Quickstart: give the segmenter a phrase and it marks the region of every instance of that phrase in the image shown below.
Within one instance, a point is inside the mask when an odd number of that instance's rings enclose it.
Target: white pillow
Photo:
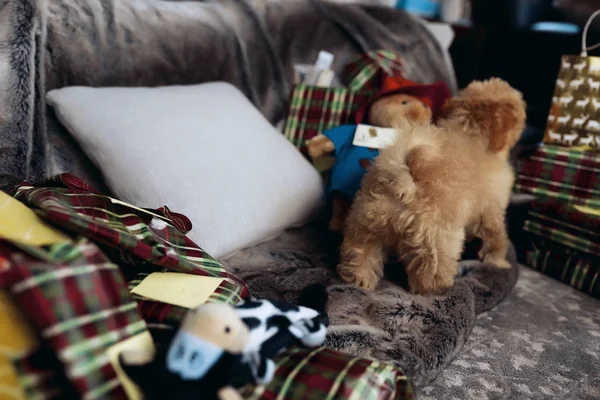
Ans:
[[[195,226],[188,236],[215,258],[223,257],[243,248],[272,238],[287,228],[305,223],[318,212],[323,202],[323,188],[320,176],[307,160],[270,124],[240,91],[230,84],[219,82],[199,85],[152,88],[103,88],[71,87],[50,91],[47,96],[48,103],[54,107],[58,118],[77,140],[86,153],[102,172],[109,187],[120,199],[138,206],[154,208],[164,205],[189,217]]]

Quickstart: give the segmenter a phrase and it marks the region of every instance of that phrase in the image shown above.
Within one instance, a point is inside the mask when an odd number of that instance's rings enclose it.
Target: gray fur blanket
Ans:
[[[221,80],[229,82],[241,89],[272,122],[280,120],[285,114],[293,79],[293,65],[313,63],[319,50],[326,49],[336,56],[334,68],[339,72],[349,59],[365,51],[382,48],[396,51],[403,58],[407,77],[425,83],[442,80],[455,89],[455,78],[444,60],[444,55],[438,43],[420,21],[400,11],[375,6],[329,3],[316,0],[220,0],[187,2],[152,0],[2,0],[0,4],[0,147],[0,189],[9,190],[23,179],[32,181],[66,170],[87,180],[86,171],[77,164],[81,152],[53,121],[46,121],[45,94],[47,90],[74,85],[97,86],[151,86],[198,83]]]
[[[467,251],[454,287],[442,296],[418,296],[409,294],[400,285],[406,284],[402,266],[394,263],[386,268],[386,279],[373,292],[366,292],[353,285],[342,284],[335,274],[339,244],[339,237],[328,234],[324,226],[315,225],[288,231],[276,239],[243,251],[225,261],[226,267],[247,282],[252,295],[302,304],[327,311],[330,319],[330,327],[325,345],[330,348],[355,355],[393,362],[402,368],[417,391],[435,379],[442,370],[456,357],[469,337],[476,321],[476,315],[492,308],[504,299],[512,289],[518,277],[518,267],[514,250],[510,250],[508,257],[512,267],[509,271],[480,263]]]

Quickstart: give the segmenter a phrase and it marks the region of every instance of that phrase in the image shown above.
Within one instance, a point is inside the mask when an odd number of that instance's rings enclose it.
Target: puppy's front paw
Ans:
[[[377,272],[372,269],[364,268],[354,268],[341,265],[338,268],[338,272],[341,278],[346,282],[355,284],[362,288],[366,290],[372,290],[376,287],[379,282],[381,278]]]
[[[484,263],[493,265],[499,268],[506,269],[510,269],[511,267],[510,263],[505,259],[505,257],[498,254],[493,253],[483,254],[482,260]]]

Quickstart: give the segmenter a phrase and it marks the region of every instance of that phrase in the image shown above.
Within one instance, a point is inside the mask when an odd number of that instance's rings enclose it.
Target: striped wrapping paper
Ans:
[[[243,398],[255,400],[296,399],[341,400],[352,399],[369,400],[408,400],[413,398],[412,388],[405,374],[398,368],[391,364],[384,363],[371,359],[354,357],[323,348],[312,349],[296,348],[289,350],[275,358],[277,365],[276,374],[272,382],[265,387],[249,387],[243,393]]]
[[[305,146],[306,142],[325,130],[349,123],[353,124],[356,111],[370,99],[374,92],[354,92],[344,88],[326,88],[300,84],[295,86],[291,95],[290,108],[284,129],[284,135],[290,142],[304,153],[306,150]]]
[[[600,282],[597,278],[600,273],[600,217],[593,214],[594,210],[600,210],[600,153],[550,145],[546,145],[538,148],[534,154],[518,163],[515,191],[534,195],[535,199],[530,208],[523,227],[531,239],[527,249],[527,264],[579,289],[600,298]]]
[[[30,393],[43,394],[42,398],[52,398],[58,387],[61,398],[98,398],[125,399],[126,395],[106,353],[107,348],[147,330],[146,324],[139,314],[136,303],[130,295],[118,266],[110,261],[95,244],[84,238],[73,243],[57,244],[45,249],[19,245],[26,252],[2,246],[2,255],[9,260],[10,266],[0,274],[0,287],[8,289],[15,303],[47,346],[46,357],[39,353],[21,360],[17,363],[20,380]],[[44,258],[35,258],[33,254],[40,255],[45,250]],[[39,379],[48,379],[40,385]],[[59,363],[52,362],[55,356]]]
[[[381,88],[382,80],[385,75],[389,75],[394,76],[403,75],[403,70],[402,63],[399,56],[394,52],[387,50],[374,50],[358,56],[349,63],[345,67],[341,77],[342,81],[350,91],[377,91]]]

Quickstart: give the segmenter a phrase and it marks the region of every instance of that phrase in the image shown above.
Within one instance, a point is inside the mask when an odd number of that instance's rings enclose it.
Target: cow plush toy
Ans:
[[[206,304],[188,312],[168,349],[157,350],[157,354],[151,361],[142,355],[131,352],[123,352],[120,356],[121,367],[140,388],[146,399],[160,399],[164,398],[226,400],[242,399],[236,390],[250,383],[267,384],[273,378],[275,367],[272,357],[293,344],[302,344],[309,347],[319,347],[325,340],[328,322],[327,316],[309,308],[264,300],[250,299],[234,307],[226,304]]]

